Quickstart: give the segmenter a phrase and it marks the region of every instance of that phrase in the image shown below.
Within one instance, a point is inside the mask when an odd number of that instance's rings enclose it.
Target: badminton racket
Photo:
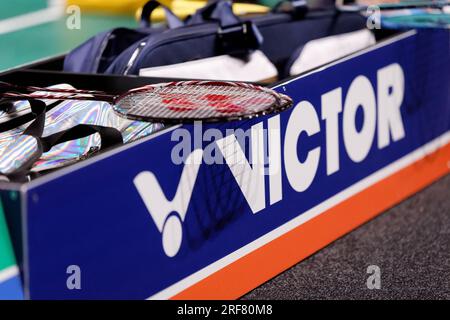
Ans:
[[[205,81],[181,81],[148,85],[130,90],[124,93],[116,95],[101,91],[89,90],[46,88],[21,86],[4,82],[0,82],[0,98],[11,100],[39,99],[58,100],[95,100],[109,102],[113,109],[118,115],[128,119],[150,122],[157,122],[166,124],[173,123],[191,123],[195,121],[214,122],[224,122],[240,120],[280,112],[292,106],[292,101],[290,97],[267,88],[247,83],[235,82]]]

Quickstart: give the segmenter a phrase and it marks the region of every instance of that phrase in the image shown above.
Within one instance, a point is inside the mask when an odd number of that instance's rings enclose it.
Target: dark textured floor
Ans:
[[[450,176],[449,174],[424,190],[403,202],[333,243],[327,247],[246,295],[243,299],[450,299]],[[366,269],[370,264],[379,266],[381,273],[381,288],[369,290],[366,283],[369,276]]]

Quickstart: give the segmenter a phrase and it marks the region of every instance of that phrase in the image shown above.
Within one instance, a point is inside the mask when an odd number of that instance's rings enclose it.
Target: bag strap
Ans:
[[[256,26],[250,21],[246,21],[235,25],[231,25],[226,27],[220,26],[217,32],[218,38],[217,47],[219,54],[240,55],[246,55],[260,47],[263,42],[263,37]]]
[[[273,8],[272,12],[277,13],[287,13],[291,15],[296,19],[302,19],[306,14],[309,10],[309,8],[307,0],[285,0],[278,2],[276,6]]]
[[[162,7],[165,13],[166,21],[169,28],[172,29],[180,27],[185,25],[183,21],[178,18],[170,9],[156,0],[150,0],[143,6],[140,19],[140,26],[146,28],[151,28],[151,16],[155,9],[159,7]]]
[[[188,20],[188,24],[191,25],[208,21],[214,21],[218,23],[219,27],[217,33],[218,37],[217,48],[220,54],[243,55],[259,48],[263,42],[263,38],[257,27],[250,21],[243,21],[233,13],[232,6],[232,2],[228,0],[212,0],[207,5],[200,9]]]
[[[47,106],[44,101],[31,99],[28,100],[30,105],[31,111],[35,119],[24,131],[22,134],[32,136],[38,138],[42,136],[44,131],[45,123],[45,117],[47,109]]]
[[[43,151],[46,152],[50,150],[54,146],[61,143],[86,137],[96,133],[100,134],[101,142],[100,151],[103,151],[114,146],[118,145],[123,144],[123,140],[121,132],[115,128],[96,125],[79,124],[69,129],[64,130],[48,136],[39,138],[43,147]]]
[[[12,118],[4,122],[0,123],[0,133],[8,131],[21,126],[35,119],[37,115],[32,109],[32,106],[30,105],[31,112]],[[0,110],[9,110],[13,109],[14,105],[14,101],[2,100],[0,103]],[[52,102],[46,106],[46,112],[57,106],[61,101]]]
[[[43,153],[48,151],[54,146],[61,143],[86,137],[95,133],[100,133],[101,143],[100,152],[108,148],[118,145],[123,144],[123,140],[121,132],[115,128],[95,125],[79,124],[73,127],[53,134],[45,137],[42,137],[44,131],[47,106],[42,100],[28,99],[30,107],[35,119],[24,131],[18,138],[18,143],[9,145],[3,154],[12,152],[21,148],[20,143],[24,142],[31,144],[33,139],[36,146],[35,151],[20,163],[16,161],[15,168],[5,173],[0,173],[7,176],[10,180],[20,182],[27,181],[27,176],[32,165],[41,157]]]
[[[232,10],[232,5],[231,1],[227,0],[210,0],[205,6],[197,10],[193,15],[188,18],[187,23],[190,25],[203,23],[207,21],[214,21],[219,22],[223,26],[232,25],[236,24],[240,22],[240,18],[235,15]]]

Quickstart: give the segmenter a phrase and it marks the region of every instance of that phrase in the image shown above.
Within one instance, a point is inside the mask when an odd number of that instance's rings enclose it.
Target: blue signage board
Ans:
[[[413,30],[302,76],[288,80],[276,86],[276,90],[293,97],[294,107],[282,113],[239,122],[209,125],[194,124],[168,128],[158,134],[40,178],[26,185],[24,263],[26,293],[33,299],[150,298],[171,298],[258,251],[285,234],[320,217],[323,213],[439,150],[447,150],[450,139],[450,33],[446,30]],[[284,248],[283,255],[291,255],[309,244],[306,236]],[[227,285],[240,287],[237,279],[207,290],[225,292]],[[260,263],[262,269],[277,263],[278,257]],[[364,221],[355,220],[347,231]],[[230,291],[243,293],[249,287]],[[259,268],[252,271],[257,278]],[[326,236],[327,230],[317,229]],[[203,298],[210,297],[206,289]],[[224,293],[221,297],[232,297]]]

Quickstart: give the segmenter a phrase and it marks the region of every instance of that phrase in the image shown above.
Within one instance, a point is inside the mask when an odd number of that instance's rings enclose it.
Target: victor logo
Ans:
[[[181,245],[183,232],[182,225],[186,215],[188,206],[190,201],[200,165],[203,152],[201,149],[196,149],[190,154],[186,160],[180,179],[175,195],[171,201],[167,199],[156,177],[152,172],[146,171],[139,173],[133,181],[147,209],[158,229],[162,234],[162,242],[163,248],[167,256],[172,257],[178,253]]]
[[[158,229],[162,234],[162,245],[167,256],[172,257],[178,253],[182,240],[182,223],[185,218],[201,162],[208,164],[226,164],[250,209],[253,214],[258,214],[268,207],[282,201],[285,188],[290,188],[299,193],[306,192],[315,181],[319,169],[325,172],[328,177],[345,169],[341,167],[342,159],[349,160],[356,166],[367,158],[371,152],[379,152],[393,143],[404,139],[406,134],[401,111],[405,88],[405,79],[403,71],[399,64],[394,63],[377,70],[376,83],[372,83],[369,78],[363,75],[356,76],[345,91],[339,86],[321,95],[320,104],[315,106],[308,100],[299,101],[283,123],[280,115],[275,115],[251,126],[246,133],[239,135],[235,132],[222,136],[220,130],[213,127],[214,135],[206,130],[203,135],[204,141],[212,142],[203,149],[200,141],[194,151],[188,150],[183,154],[188,154],[174,198],[168,201],[154,174],[146,170],[135,177],[134,183]],[[322,133],[323,137],[312,147],[306,147],[304,141]],[[250,137],[250,152],[246,152],[242,149],[246,144],[239,141],[239,136]],[[188,137],[192,133],[186,129],[178,128],[178,137]],[[211,152],[211,147],[215,148],[216,162],[207,161]],[[358,127],[356,119],[358,111],[363,114],[362,121]],[[306,152],[306,157],[300,159],[298,153],[299,148]],[[194,128],[194,140],[198,128]],[[186,145],[191,147],[191,139]],[[211,136],[217,137],[212,141]]]

